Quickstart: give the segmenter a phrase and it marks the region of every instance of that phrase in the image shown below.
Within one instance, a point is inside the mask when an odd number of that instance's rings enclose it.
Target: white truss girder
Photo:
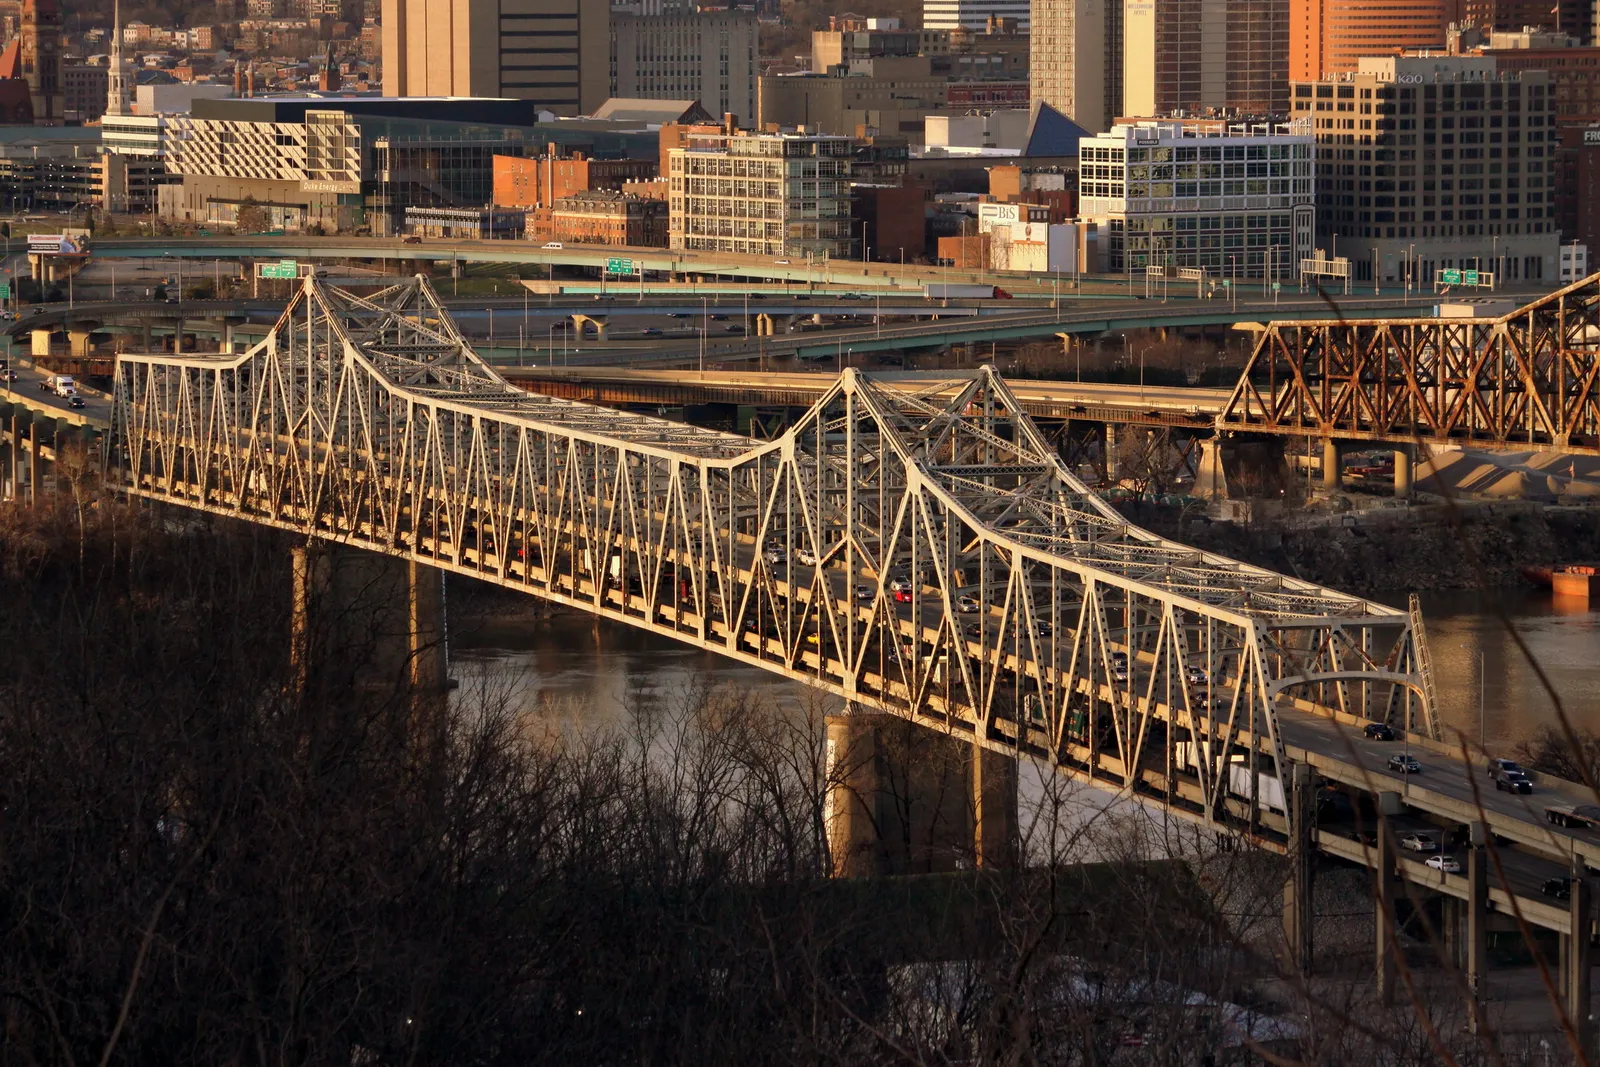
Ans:
[[[888,712],[1180,804],[1203,819],[1223,812],[1229,761],[1282,758],[1277,709],[1283,705],[1431,724],[1405,613],[1160,538],[1129,523],[1068,471],[992,369],[909,396],[849,370],[784,437],[767,442],[519,391],[474,354],[421,277],[363,299],[308,278],[270,335],[243,355],[120,356],[107,466],[132,493],[430,563],[673,636],[817,687],[855,705]]]

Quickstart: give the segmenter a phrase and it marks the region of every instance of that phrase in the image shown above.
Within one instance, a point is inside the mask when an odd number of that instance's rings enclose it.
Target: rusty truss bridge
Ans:
[[[763,441],[525,392],[510,385],[471,349],[422,277],[361,298],[308,277],[268,337],[242,355],[119,355],[106,466],[129,493],[436,566],[651,630],[810,685],[854,707],[887,713],[1159,801],[1194,818],[1280,833],[1250,789],[1229,788],[1239,771],[1277,775],[1287,756],[1284,716],[1370,717],[1437,737],[1417,616],[1165,540],[1132,525],[1073,476],[993,371],[911,392],[890,390],[847,370],[780,439]]]
[[[1219,429],[1292,435],[1472,446],[1495,449],[1543,449],[1600,454],[1600,277],[1598,273],[1500,317],[1373,320],[1339,319],[1272,323],[1263,333],[1217,423]]]

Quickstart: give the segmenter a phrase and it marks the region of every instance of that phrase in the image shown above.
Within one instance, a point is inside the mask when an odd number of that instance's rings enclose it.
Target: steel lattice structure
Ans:
[[[851,370],[783,437],[767,442],[514,390],[470,349],[421,277],[364,299],[308,279],[271,334],[244,355],[119,356],[107,466],[132,493],[437,565],[641,626],[808,683],[859,707],[881,710],[1164,799],[1203,820],[1223,816],[1230,759],[1274,768],[1279,707],[1334,709],[1433,728],[1407,614],[1159,538],[1130,524],[1072,475],[991,370],[917,394],[890,392]]]
[[[1491,448],[1548,449],[1600,453],[1600,275],[1594,275],[1498,318],[1343,320],[1272,323],[1263,333],[1216,425],[1223,429],[1344,438],[1460,444]]]

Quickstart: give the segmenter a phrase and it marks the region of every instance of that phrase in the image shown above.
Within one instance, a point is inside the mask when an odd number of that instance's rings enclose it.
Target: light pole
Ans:
[[[1485,703],[1486,681],[1486,658],[1481,650],[1470,645],[1464,643],[1460,646],[1477,660],[1479,669],[1478,704],[1479,732],[1479,749],[1484,751],[1485,743]]]
[[[554,363],[553,334],[555,326],[554,321],[547,326],[547,365],[553,367]]]
[[[489,343],[492,348],[494,342],[494,310],[491,306],[485,309],[488,315],[488,329]]]

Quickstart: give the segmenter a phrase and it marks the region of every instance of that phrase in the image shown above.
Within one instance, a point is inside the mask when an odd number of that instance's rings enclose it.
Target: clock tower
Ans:
[[[64,102],[61,80],[61,11],[58,0],[23,0],[20,36],[22,72],[30,87],[35,125],[59,125],[63,122]]]

